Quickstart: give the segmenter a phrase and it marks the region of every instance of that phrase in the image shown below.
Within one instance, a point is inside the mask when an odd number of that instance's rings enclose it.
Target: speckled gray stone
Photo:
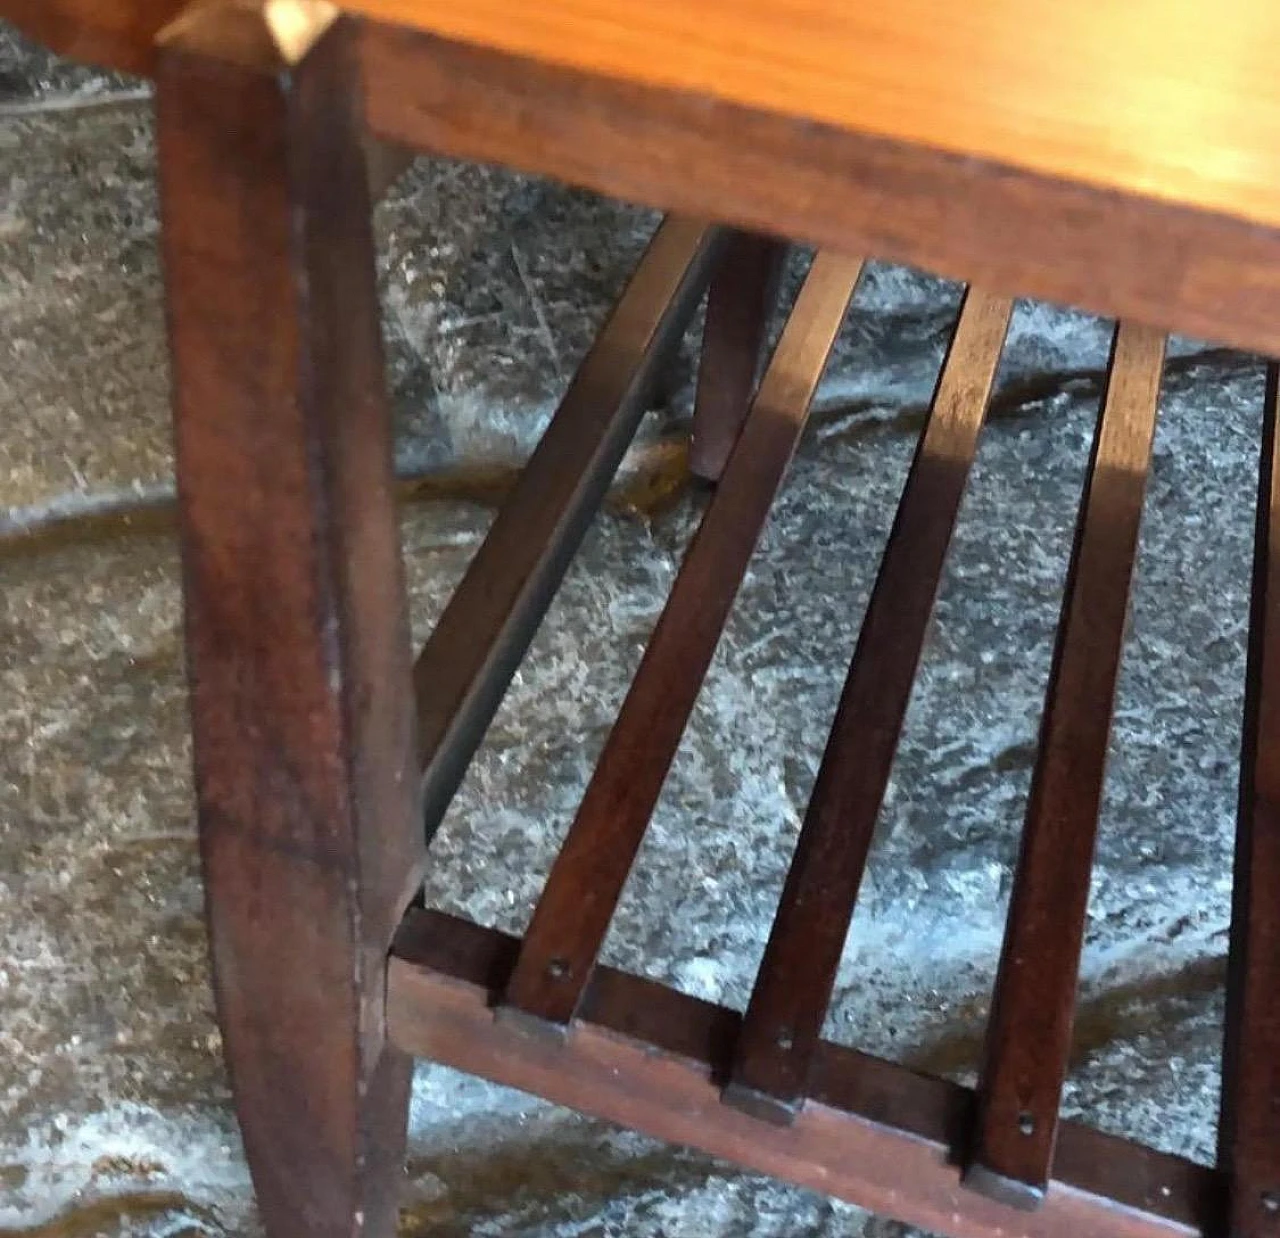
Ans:
[[[172,466],[152,126],[148,103],[131,100],[78,108],[28,111],[0,120],[0,308],[6,328],[0,343],[0,403],[15,412],[0,439],[0,532],[72,514],[169,497]],[[399,457],[404,472],[509,464],[529,450],[653,225],[653,216],[498,173],[439,161],[420,161],[379,211],[390,378],[401,428]]]
[[[114,497],[126,502],[166,484],[171,470],[167,366],[164,361],[162,290],[156,257],[158,228],[149,119],[138,104],[109,104],[70,111],[37,112],[0,122],[0,304],[5,329],[0,339],[0,399],[8,415],[0,446],[0,472],[5,478],[0,518],[13,522]]]
[[[0,1230],[55,1238],[260,1238],[212,1019],[192,815],[176,560],[166,502],[171,487],[151,131],[145,101],[79,101],[76,91],[113,89],[0,37],[0,77],[23,106],[0,120],[0,933]],[[1090,1122],[1203,1160],[1212,1156],[1261,374],[1255,362],[1178,340],[1168,366],[1099,844],[1067,1107]],[[828,1035],[954,1078],[972,1079],[994,971],[1067,558],[1111,328],[1083,314],[1019,306],[827,1026]],[[606,946],[607,960],[734,1006],[745,1001],[958,297],[956,286],[897,268],[872,266],[843,333],[809,431],[746,582]],[[425,636],[493,515],[487,501],[530,448],[653,224],[653,215],[500,172],[421,160],[378,212],[383,294],[402,472],[417,478],[402,519],[416,636]],[[646,421],[625,482],[596,523],[432,849],[428,898],[490,924],[522,929],[706,499],[684,482],[679,430],[688,413],[692,340]],[[426,1064],[416,1077],[404,1235],[630,1238],[893,1237],[913,1230]]]
[[[62,60],[22,36],[8,23],[0,21],[0,117],[6,107],[18,112],[23,104],[54,106],[72,106],[108,95],[143,93],[144,87],[137,79]]]
[[[82,108],[28,111],[0,120],[0,306],[6,329],[0,340],[0,402],[18,411],[0,441],[0,531],[107,507],[166,500],[173,492],[152,123],[146,101],[109,99]],[[656,221],[652,214],[493,170],[420,159],[381,206],[378,218],[390,379],[399,426],[399,467],[408,474],[508,466],[528,453]],[[901,268],[872,267],[836,351],[821,409],[843,415],[926,400],[959,289]],[[1036,306],[1012,333],[1005,373],[1025,398],[1047,375],[1105,360],[1105,331],[1084,316]],[[648,439],[684,421],[690,412],[693,349],[689,346],[659,394]]]

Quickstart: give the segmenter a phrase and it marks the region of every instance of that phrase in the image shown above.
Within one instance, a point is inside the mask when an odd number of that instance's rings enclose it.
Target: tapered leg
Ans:
[[[265,1225],[272,1238],[386,1238],[394,1232],[411,1063],[384,1037],[385,969],[389,940],[420,878],[422,853],[410,647],[398,539],[355,60],[345,23],[273,32],[251,9],[214,6],[176,24],[165,41],[158,83],[159,134],[197,791],[218,1010],[240,1124]]]
[[[1268,366],[1263,422],[1239,796],[1232,923],[1227,984],[1218,1162],[1228,1184],[1230,1238],[1271,1238],[1280,1233],[1280,990],[1280,902],[1275,894],[1280,884],[1280,450],[1280,366]]]
[[[776,303],[786,244],[769,238],[741,232],[734,234],[709,292],[690,448],[690,469],[694,475],[713,482],[719,479],[747,415],[762,365],[765,336]]]

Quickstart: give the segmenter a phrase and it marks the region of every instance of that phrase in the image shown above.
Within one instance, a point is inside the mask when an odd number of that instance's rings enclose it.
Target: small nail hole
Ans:
[[[1035,1121],[1033,1116],[1028,1112],[1024,1111],[1018,1115],[1018,1130],[1024,1136],[1031,1136],[1035,1130]]]

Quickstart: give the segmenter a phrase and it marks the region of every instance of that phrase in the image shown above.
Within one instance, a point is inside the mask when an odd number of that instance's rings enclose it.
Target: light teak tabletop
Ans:
[[[1123,4],[1037,0],[894,0],[894,4],[825,0],[659,0],[643,5],[605,0],[466,0],[343,0],[342,9],[466,42],[648,85],[672,88],[1096,185],[1145,194],[1269,224],[1280,224],[1280,80],[1274,71],[1273,50],[1280,42],[1280,7],[1268,0],[1128,0]],[[49,45],[69,55],[145,72],[150,66],[154,36],[182,5],[178,0],[0,0],[0,11]],[[311,0],[250,0],[281,12],[329,7]]]

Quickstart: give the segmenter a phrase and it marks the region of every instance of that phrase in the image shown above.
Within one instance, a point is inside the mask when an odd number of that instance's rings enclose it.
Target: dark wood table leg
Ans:
[[[707,482],[718,482],[747,416],[763,365],[764,347],[771,317],[776,307],[787,245],[783,242],[747,232],[734,233],[709,291],[690,445],[690,471]]]
[[[397,528],[356,64],[345,23],[307,33],[283,51],[255,12],[214,6],[178,24],[162,50],[158,90],[159,133],[197,789],[218,1010],[239,1118],[265,1226],[272,1238],[387,1238],[394,1233],[411,1064],[385,1037],[385,960],[391,937],[420,880],[422,850],[410,644]]]
[[[1268,366],[1263,420],[1247,677],[1243,726],[1233,908],[1226,1005],[1218,1165],[1227,1177],[1230,1238],[1273,1238],[1280,1233],[1280,984],[1280,796],[1280,450],[1280,366]]]

